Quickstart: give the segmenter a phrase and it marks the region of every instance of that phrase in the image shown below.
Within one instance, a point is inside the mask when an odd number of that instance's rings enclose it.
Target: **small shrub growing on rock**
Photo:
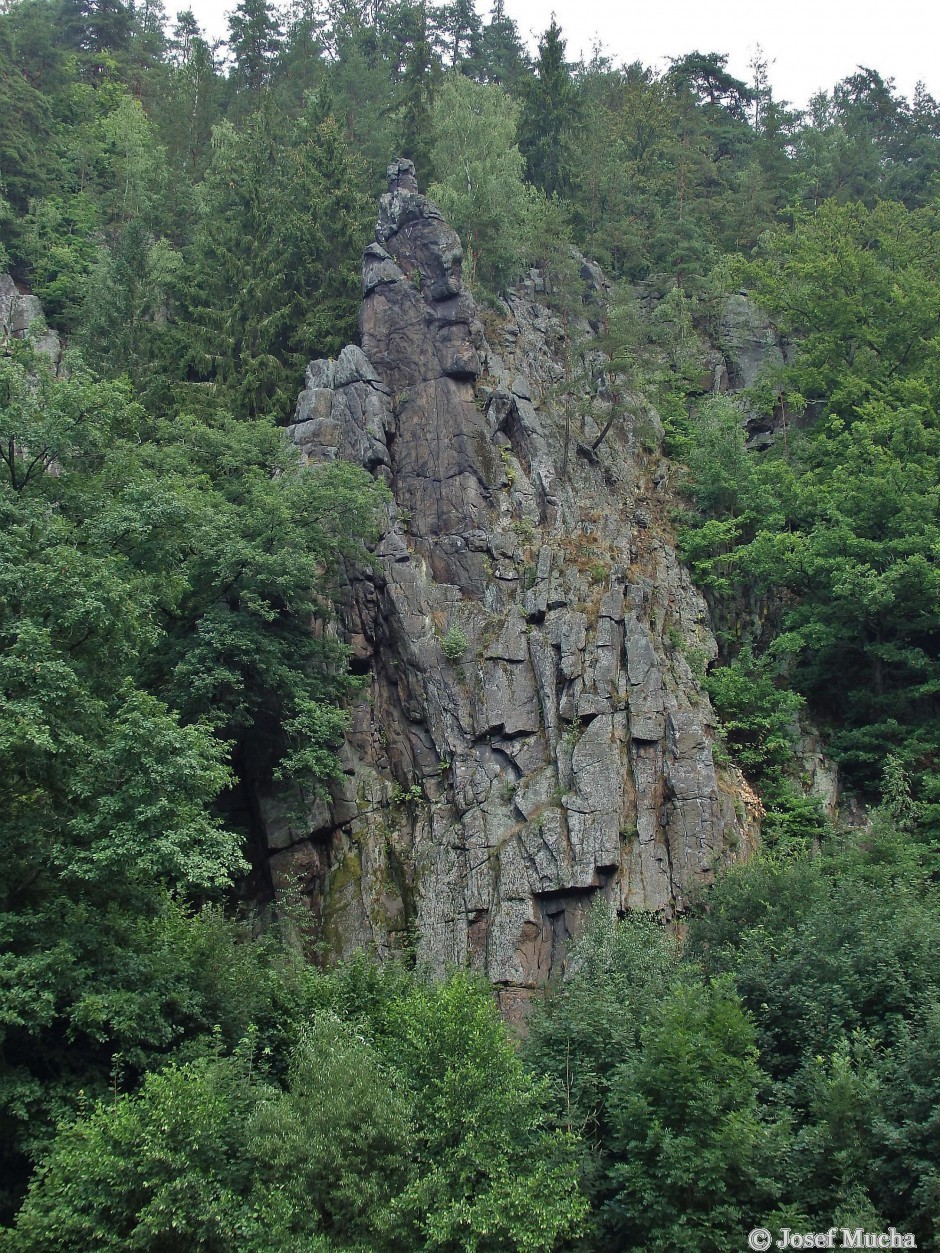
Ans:
[[[441,642],[442,651],[449,661],[457,661],[466,653],[468,646],[468,640],[464,631],[458,626],[452,626],[443,638]]]

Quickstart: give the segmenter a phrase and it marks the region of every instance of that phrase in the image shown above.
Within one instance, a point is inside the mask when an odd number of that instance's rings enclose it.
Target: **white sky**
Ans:
[[[861,64],[876,69],[884,78],[894,77],[899,91],[909,97],[919,79],[935,97],[940,97],[940,7],[935,0],[640,0],[630,4],[599,0],[554,0],[554,5],[532,0],[505,0],[506,12],[517,21],[521,33],[534,49],[538,36],[549,24],[552,7],[566,37],[568,60],[589,55],[592,42],[598,37],[616,62],[639,60],[660,69],[666,57],[693,51],[729,53],[729,71],[749,82],[749,65],[758,44],[771,65],[770,76],[776,97],[803,106],[815,90],[831,87]],[[167,0],[167,10],[190,7],[209,35],[220,38],[226,31],[225,13],[234,5],[230,0]],[[479,11],[487,13],[492,0],[476,0]]]

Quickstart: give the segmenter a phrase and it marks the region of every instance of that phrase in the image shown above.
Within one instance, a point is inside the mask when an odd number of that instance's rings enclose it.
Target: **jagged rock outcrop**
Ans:
[[[655,453],[655,415],[623,413],[598,451],[583,456],[611,413],[602,391],[585,411],[566,415],[557,394],[567,375],[563,327],[532,289],[520,289],[484,327],[461,279],[461,242],[418,188],[410,161],[392,164],[375,236],[364,260],[360,347],[346,347],[335,362],[312,362],[289,434],[310,460],[344,456],[387,480],[395,497],[373,569],[352,570],[343,624],[364,682],[343,753],[346,775],[300,826],[286,818],[283,796],[264,803],[274,885],[300,884],[329,951],[339,955],[364,945],[385,954],[410,941],[433,966],[470,962],[498,984],[507,1013],[562,964],[565,944],[598,893],[623,910],[653,910],[673,918],[720,863],[744,855],[754,841],[755,801],[735,769],[715,763],[712,711],[695,675],[716,652],[703,601],[677,558],[667,520],[670,504],[665,466]],[[600,281],[587,267],[587,299]]]
[[[794,347],[782,335],[764,311],[744,292],[730,293],[723,301],[717,327],[718,348],[711,348],[709,355],[713,371],[713,384],[709,390],[735,392],[742,407],[742,419],[749,451],[760,453],[780,439],[786,440],[788,428],[804,428],[819,415],[815,404],[788,413],[782,393],[768,411],[758,411],[745,393],[763,383],[773,389],[780,384],[784,368],[794,361]]]
[[[62,346],[58,335],[47,326],[39,297],[21,292],[12,278],[7,274],[0,274],[0,345],[12,339],[24,339],[30,334],[33,339],[34,347],[49,358],[54,370],[58,371],[62,362]]]
[[[719,336],[725,359],[729,386],[733,389],[751,389],[767,371],[781,370],[785,363],[784,347],[776,329],[765,315],[745,293],[731,293],[722,302],[719,324]]]

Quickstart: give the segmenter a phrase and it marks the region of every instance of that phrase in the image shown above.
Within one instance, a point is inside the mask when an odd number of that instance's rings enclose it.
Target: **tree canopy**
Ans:
[[[614,62],[601,46],[575,64],[554,15],[531,56],[501,0],[485,16],[469,0],[332,0],[327,5],[240,0],[216,43],[187,9],[169,21],[160,0],[13,0],[0,11],[0,263],[7,290],[35,296],[68,350],[52,364],[42,328],[18,328],[0,343],[0,1224],[3,1249],[434,1250],[441,1252],[737,1248],[751,1227],[910,1229],[922,1248],[940,1248],[940,1003],[938,999],[940,404],[940,107],[922,84],[908,100],[873,67],[861,67],[799,109],[775,96],[767,56],[758,50],[748,83],[732,76],[723,51],[694,49],[660,69]],[[467,246],[466,277],[498,322],[506,289],[538,266],[570,438],[575,390],[592,387],[612,417],[585,456],[596,454],[630,397],[651,419],[638,441],[650,460],[668,453],[681,552],[710,605],[720,647],[716,660],[687,657],[713,702],[716,748],[740,765],[764,807],[762,853],[719,877],[679,926],[597,908],[558,985],[540,990],[523,1041],[498,1018],[491,989],[462,968],[433,981],[410,954],[381,966],[362,955],[325,970],[302,958],[291,903],[252,907],[260,796],[286,776],[314,799],[333,778],[356,679],[333,625],[349,562],[365,562],[388,492],[344,461],[305,466],[284,436],[305,364],[356,339],[361,259],[387,163],[404,155]],[[813,797],[798,750],[809,718],[839,766],[860,827],[838,828]],[[774,350],[748,382],[734,376],[736,318],[745,309]],[[583,258],[600,263],[612,288],[585,305]]]

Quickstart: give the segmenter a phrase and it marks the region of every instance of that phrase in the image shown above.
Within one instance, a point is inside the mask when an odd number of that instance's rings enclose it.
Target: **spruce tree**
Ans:
[[[363,173],[332,116],[324,117],[316,99],[306,117],[293,127],[266,93],[241,132],[225,122],[215,130],[213,160],[202,186],[200,220],[186,273],[183,300],[188,310],[179,345],[196,379],[215,382],[240,414],[272,413],[285,418],[295,397],[301,369],[308,359],[337,352],[354,335],[359,298],[358,265],[367,236],[371,205],[362,190]]]
[[[23,60],[16,36],[8,19],[0,24],[0,167],[0,193],[8,199],[13,207],[21,211],[27,208],[30,197],[49,181],[47,166],[47,146],[51,137],[53,122],[48,97],[34,87],[22,64]]]
[[[400,102],[401,110],[401,153],[415,163],[419,181],[425,181],[431,170],[431,110],[434,97],[436,64],[430,41],[426,6],[423,2],[414,12],[414,30],[406,55]]]
[[[479,73],[486,81],[512,88],[517,84],[528,64],[528,58],[515,21],[506,15],[503,0],[494,0],[488,24],[482,28],[480,39],[480,60]]]
[[[576,93],[569,68],[565,61],[565,41],[553,13],[551,24],[540,40],[536,74],[525,93],[519,133],[519,147],[526,159],[528,179],[548,195],[563,194],[568,190],[571,131],[577,112]]]

